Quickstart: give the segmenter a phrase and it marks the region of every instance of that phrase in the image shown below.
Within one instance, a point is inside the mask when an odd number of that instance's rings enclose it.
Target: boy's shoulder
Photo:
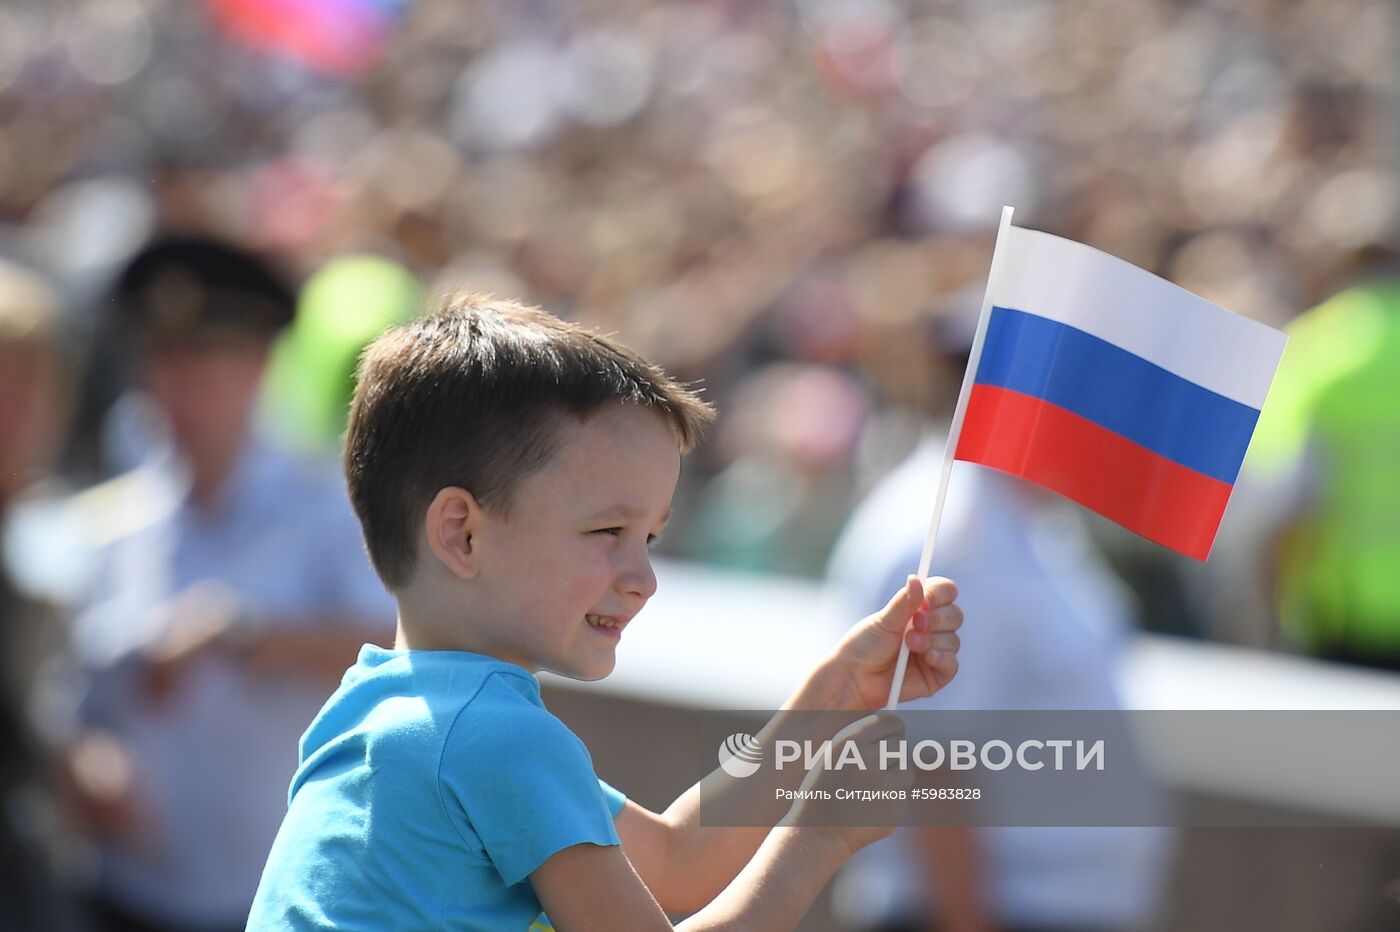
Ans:
[[[404,742],[430,745],[445,755],[467,751],[479,753],[495,748],[500,754],[519,753],[532,742],[582,744],[543,704],[537,679],[521,667],[488,656],[463,652],[392,651],[367,644],[337,691],[304,736],[302,759],[307,762],[320,748],[337,743],[344,735],[358,733],[372,746],[391,744],[402,750]]]
[[[592,774],[592,761],[584,743],[566,724],[546,708],[541,697],[538,679],[519,668],[502,662],[499,667],[485,674],[475,686],[466,690],[471,695],[451,706],[455,714],[442,733],[444,761],[474,762],[468,770],[480,774],[515,771],[523,767],[562,765],[566,762],[579,773]]]

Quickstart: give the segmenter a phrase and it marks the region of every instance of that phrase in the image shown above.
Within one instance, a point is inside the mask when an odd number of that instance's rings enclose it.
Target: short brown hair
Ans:
[[[682,452],[689,452],[714,416],[713,408],[659,368],[612,339],[532,307],[486,295],[458,294],[448,297],[438,311],[385,332],[366,349],[360,362],[344,454],[349,496],[362,525],[370,557],[380,577],[391,590],[407,584],[413,572],[419,521],[435,495],[444,487],[464,487],[495,514],[508,514],[514,489],[523,478],[547,464],[557,450],[559,416],[572,415],[581,420],[611,402],[626,402],[652,408],[672,426]]]

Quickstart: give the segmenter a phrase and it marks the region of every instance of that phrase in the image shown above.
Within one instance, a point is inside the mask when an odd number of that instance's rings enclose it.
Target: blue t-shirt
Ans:
[[[368,645],[302,738],[299,767],[291,784],[289,808],[272,848],[249,918],[248,929],[409,929],[520,930],[549,928],[527,876],[557,851],[582,843],[619,845],[613,821],[626,799],[596,777],[585,745],[541,703],[538,681],[522,667],[466,652],[392,651]]]

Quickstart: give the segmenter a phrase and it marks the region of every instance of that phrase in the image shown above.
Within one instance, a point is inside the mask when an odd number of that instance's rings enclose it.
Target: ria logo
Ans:
[[[719,748],[718,757],[719,763],[724,772],[732,777],[741,778],[751,776],[759,769],[762,759],[762,748],[758,741],[751,735],[744,733],[737,733],[726,738]]]

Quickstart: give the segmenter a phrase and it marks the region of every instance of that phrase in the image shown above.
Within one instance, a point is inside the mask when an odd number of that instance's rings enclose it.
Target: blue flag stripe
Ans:
[[[1017,391],[1057,405],[1177,463],[1233,485],[1248,446],[1259,411],[1197,385],[1115,345],[1070,326],[1015,309],[993,307],[976,382]]]

